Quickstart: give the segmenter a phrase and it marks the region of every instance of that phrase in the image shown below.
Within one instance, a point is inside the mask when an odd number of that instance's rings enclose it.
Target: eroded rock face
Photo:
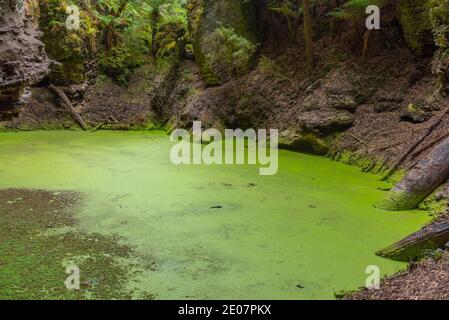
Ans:
[[[25,87],[32,85],[40,81],[48,74],[50,62],[47,57],[45,52],[43,43],[37,38],[41,35],[35,29],[32,24],[31,17],[27,17],[24,11],[23,1],[19,0],[0,0],[0,115],[13,109],[14,105],[24,97]]]
[[[334,132],[342,131],[350,127],[354,120],[354,116],[349,112],[344,110],[340,110],[328,108],[323,108],[325,109],[320,109],[301,113],[298,117],[298,121],[302,129],[307,131],[314,132],[321,135],[325,135]]]

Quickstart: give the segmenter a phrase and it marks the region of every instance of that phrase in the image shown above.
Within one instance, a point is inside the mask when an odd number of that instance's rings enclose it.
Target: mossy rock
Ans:
[[[333,137],[319,137],[313,133],[305,133],[299,134],[294,131],[287,130],[283,132],[279,138],[279,146],[286,149],[291,150],[297,151],[306,152],[318,155],[325,155],[329,152],[329,148]]]
[[[444,50],[449,49],[449,0],[430,0],[430,17],[435,43],[438,47]]]
[[[84,60],[75,61],[77,60],[70,61],[70,60],[52,66],[51,71],[49,78],[50,82],[55,84],[62,85],[79,84],[85,81],[85,77]]]
[[[414,123],[420,123],[426,121],[431,117],[431,113],[430,112],[426,112],[423,108],[418,105],[411,103],[409,103],[407,107],[401,113],[401,119],[402,121],[406,121]]]
[[[156,52],[156,57],[159,59],[172,59],[179,60],[185,54],[187,38],[187,33],[186,25],[181,21],[168,21],[158,25],[156,34],[154,39],[155,43],[154,45]]]
[[[203,78],[207,85],[217,85],[225,81],[218,75],[213,72],[206,57],[212,50],[207,36],[212,34],[220,27],[232,28],[237,35],[246,39],[255,45],[258,41],[259,37],[255,13],[255,7],[253,1],[229,0],[188,0],[188,25],[192,40],[193,48],[196,61],[199,66]]]
[[[132,54],[128,48],[123,46],[119,47],[113,47],[110,51],[102,53],[100,57],[100,66],[103,72],[112,78],[116,82],[121,85],[126,86],[132,73],[133,68],[136,67],[132,63],[131,54]]]
[[[434,39],[436,45],[439,49],[434,56],[432,67],[433,74],[435,75],[438,88],[441,92],[449,93],[449,0],[431,0],[432,6],[430,10],[430,14]]]
[[[410,48],[418,54],[425,53],[426,49],[436,46],[444,50],[449,49],[449,0],[399,0],[397,8],[399,20],[402,27],[405,39]]]
[[[422,54],[426,48],[433,45],[432,36],[431,37],[432,26],[430,16],[430,12],[431,0],[400,0],[397,7],[399,20],[404,33],[404,37],[409,47],[417,54]]]
[[[68,30],[65,25],[67,17],[66,8],[66,3],[56,0],[46,0],[39,3],[40,16],[39,17],[39,24],[43,33],[42,41],[44,42],[46,52],[50,58],[60,63],[52,67],[51,73],[49,77],[54,84],[61,85],[78,84],[85,81],[85,70],[84,66],[90,53],[87,44],[86,46],[88,36],[85,31],[84,27],[79,30]],[[80,17],[81,17],[83,25],[87,23],[87,13],[82,10]],[[82,1],[77,0],[72,3],[82,8]]]

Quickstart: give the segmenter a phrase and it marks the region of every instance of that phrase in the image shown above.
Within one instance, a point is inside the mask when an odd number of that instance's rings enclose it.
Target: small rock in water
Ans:
[[[424,108],[424,109],[419,106],[412,103],[410,103],[407,108],[402,111],[401,116],[401,121],[405,121],[413,123],[420,123],[426,121],[431,117],[431,113],[424,110],[425,109],[430,109],[428,108]]]
[[[302,289],[305,287],[300,283],[296,285],[297,288]]]
[[[257,186],[253,183],[250,183],[246,186],[250,187],[254,187]]]
[[[209,207],[212,209],[215,209],[224,208],[220,205],[217,205]]]

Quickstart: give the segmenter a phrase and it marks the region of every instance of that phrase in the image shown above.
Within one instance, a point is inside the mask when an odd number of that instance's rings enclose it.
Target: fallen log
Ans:
[[[434,147],[430,154],[420,161],[408,173],[386,196],[383,200],[376,204],[376,207],[388,210],[395,211],[408,210],[416,208],[424,199],[449,178],[449,137],[448,137]]]
[[[74,119],[85,132],[88,129],[84,121],[81,116],[77,113],[67,96],[65,94],[63,90],[54,86],[55,85],[50,85],[49,88],[55,92],[64,103],[64,104],[68,110],[72,115]]]
[[[377,255],[399,261],[410,261],[419,258],[427,251],[443,247],[449,240],[449,223],[447,221],[440,223],[433,223],[386,248],[376,252]]]
[[[406,151],[394,164],[381,179],[382,182],[388,179],[396,172],[399,167],[412,152],[440,125],[446,115],[449,114],[449,104],[426,130],[423,135],[410,146]]]

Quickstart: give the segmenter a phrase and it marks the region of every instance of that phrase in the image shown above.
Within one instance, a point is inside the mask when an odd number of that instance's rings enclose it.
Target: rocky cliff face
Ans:
[[[48,74],[50,62],[47,57],[45,52],[43,43],[39,39],[40,33],[34,27],[30,16],[27,15],[24,9],[24,2],[21,0],[0,0],[0,120],[11,115],[14,111],[15,107],[25,96],[25,88],[40,81]]]

